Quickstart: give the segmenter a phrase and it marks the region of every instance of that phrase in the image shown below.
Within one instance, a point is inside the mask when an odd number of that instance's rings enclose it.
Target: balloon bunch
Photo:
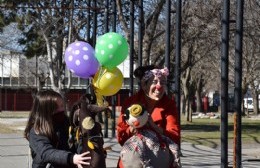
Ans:
[[[85,42],[81,41],[77,41],[71,44],[66,48],[65,53],[65,61],[68,69],[77,76],[84,78],[92,78],[92,84],[96,93],[97,101],[99,105],[104,105],[108,102],[105,102],[103,96],[111,96],[115,94],[119,91],[122,86],[123,82],[123,74],[117,66],[123,62],[127,58],[128,54],[128,44],[126,39],[121,35],[114,32],[110,32],[98,37],[95,49],[89,44]]]

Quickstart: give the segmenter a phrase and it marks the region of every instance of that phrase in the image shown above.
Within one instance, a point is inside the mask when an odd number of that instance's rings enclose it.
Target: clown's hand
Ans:
[[[129,128],[129,132],[133,134],[137,133],[137,132],[136,128],[130,125]]]

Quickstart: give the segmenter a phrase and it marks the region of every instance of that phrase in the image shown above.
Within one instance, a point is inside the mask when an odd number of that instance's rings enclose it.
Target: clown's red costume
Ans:
[[[124,103],[122,107],[122,110],[117,123],[117,136],[118,142],[122,145],[131,137],[132,137],[136,130],[135,130],[133,126],[129,126],[124,119],[124,113],[128,107],[134,104],[138,104],[145,108],[150,115],[148,121],[149,125],[153,130],[162,135],[166,136],[172,140],[173,140],[175,144],[180,144],[180,125],[178,121],[178,114],[174,100],[169,98],[166,94],[167,90],[167,77],[169,74],[169,70],[165,67],[161,69],[156,66],[152,65],[138,67],[134,72],[134,76],[139,79],[141,88],[136,94],[128,98]],[[122,168],[121,160],[119,159],[118,167]]]
[[[151,113],[150,114],[155,124],[156,124],[160,127],[163,128],[163,134],[172,139],[175,143],[179,145],[180,143],[180,128],[179,124],[177,120],[179,115],[177,112],[176,108],[175,101],[171,99],[166,95],[164,95],[158,102]],[[130,127],[129,126],[124,120],[124,113],[127,108],[133,104],[140,104],[146,108],[145,93],[141,90],[131,97],[127,99],[122,107],[121,113],[118,119],[117,130],[117,139],[121,146],[122,145],[133,135],[130,131]],[[123,166],[120,159],[119,158],[118,167],[119,168],[123,168]]]
[[[177,112],[176,108],[175,101],[171,99],[166,95],[164,95],[162,99],[158,102],[154,109],[150,114],[154,122],[159,126],[164,129],[164,135],[165,135],[172,139],[175,143],[179,145],[180,143],[180,128],[179,124],[177,120],[179,115]],[[132,136],[132,135],[129,130],[129,125],[125,122],[123,118],[124,112],[125,111],[127,107],[131,106],[133,104],[142,104],[146,109],[145,99],[145,95],[144,93],[141,89],[139,92],[125,101],[124,105],[122,107],[121,113],[118,119],[117,130],[117,139],[120,144],[123,145],[126,140]]]

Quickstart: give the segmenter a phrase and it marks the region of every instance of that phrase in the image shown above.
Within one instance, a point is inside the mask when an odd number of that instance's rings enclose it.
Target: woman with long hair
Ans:
[[[64,110],[64,103],[62,96],[58,93],[52,90],[44,90],[37,93],[34,99],[33,104],[26,127],[24,133],[25,138],[29,141],[29,146],[31,150],[32,162],[32,168],[44,168],[48,167],[55,168],[76,167],[74,166],[83,167],[80,165],[88,165],[91,158],[87,156],[90,152],[86,152],[82,154],[75,154],[70,151],[67,143],[68,139],[68,126],[69,124],[67,116]]]

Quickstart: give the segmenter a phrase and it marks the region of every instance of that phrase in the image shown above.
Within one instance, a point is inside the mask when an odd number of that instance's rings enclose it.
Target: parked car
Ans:
[[[244,98],[244,106],[245,110],[252,111],[253,111],[254,106],[253,105],[253,98]]]

